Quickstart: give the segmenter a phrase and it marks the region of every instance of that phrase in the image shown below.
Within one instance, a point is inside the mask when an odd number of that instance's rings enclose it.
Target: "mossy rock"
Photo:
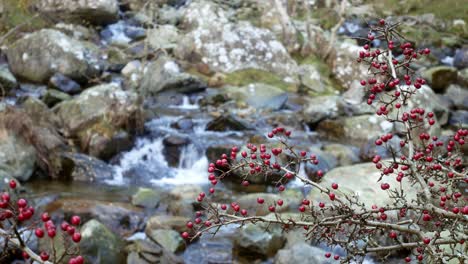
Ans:
[[[225,77],[224,83],[228,85],[239,86],[244,86],[253,83],[262,83],[277,87],[285,91],[293,92],[297,92],[297,84],[285,82],[281,77],[273,73],[262,70],[256,69],[244,69],[246,70],[241,70],[226,74],[226,79]]]
[[[132,196],[132,204],[136,206],[148,208],[154,208],[158,207],[161,199],[161,194],[156,190],[148,188],[139,188],[137,192]]]
[[[46,27],[50,23],[43,18],[39,16],[37,16],[35,12],[31,10],[32,0],[2,0],[0,3],[0,35],[17,26],[23,24],[20,31],[31,31]]]
[[[154,230],[150,230],[146,233],[149,237],[150,239],[154,241],[160,245],[164,248],[172,252],[177,252],[182,250],[185,248],[185,244],[179,233],[173,230],[163,229],[158,229]]]

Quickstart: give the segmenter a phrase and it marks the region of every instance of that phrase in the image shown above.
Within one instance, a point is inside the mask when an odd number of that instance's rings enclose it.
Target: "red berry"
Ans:
[[[47,253],[43,251],[43,252],[40,253],[40,256],[41,260],[46,261],[50,258],[49,257],[48,253]]]
[[[187,239],[189,238],[189,233],[188,232],[184,232],[181,234],[182,238]]]
[[[27,201],[24,199],[22,198],[18,200],[17,203],[17,204],[19,208],[23,208],[27,206]]]
[[[405,262],[409,263],[410,261],[411,263],[411,258],[410,257],[406,257],[405,260]]]
[[[81,221],[80,217],[75,215],[76,216],[72,216],[71,220],[71,224],[76,226],[80,224],[81,222]]]
[[[17,186],[17,185],[16,181],[12,179],[11,181],[10,179],[9,185],[11,189],[15,189]]]
[[[423,243],[425,244],[429,244],[431,240],[429,239],[431,238],[427,238],[427,237],[423,239]]]
[[[336,197],[334,193],[330,193],[329,196],[330,200],[333,200],[331,201],[335,200]]]
[[[304,205],[300,205],[302,206],[299,206],[299,211],[301,212],[305,212],[306,209]]]
[[[56,235],[56,230],[53,228],[51,228],[47,230],[47,233],[50,238],[54,238]]]
[[[331,256],[331,254],[332,253],[329,252],[325,253],[325,257],[328,258],[332,257]]]
[[[336,183],[332,183],[331,187],[334,189],[338,189],[338,184]]]
[[[263,204],[264,203],[264,199],[259,197],[258,199],[257,197],[257,203],[259,204]]]
[[[41,216],[41,220],[44,222],[46,222],[50,220],[50,217],[48,213],[46,212],[44,212]]]
[[[25,259],[29,259],[30,257],[27,253],[23,251],[22,254],[23,258]]]
[[[279,199],[277,202],[278,205],[281,206],[283,205],[283,200]]]
[[[81,234],[79,232],[75,232],[72,236],[72,239],[75,243],[79,243],[81,239]]]
[[[322,202],[319,202],[319,206],[320,208],[324,208],[325,206],[326,205]]]
[[[71,226],[68,226],[66,230],[66,231],[69,235],[73,235],[75,232],[75,227]]]
[[[35,235],[39,238],[40,238],[44,237],[44,233],[45,234],[43,229],[41,228],[36,228],[35,231]]]
[[[393,239],[397,238],[397,233],[395,231],[391,231],[389,234],[389,237]]]
[[[275,207],[273,206],[269,206],[268,210],[271,212],[275,212]]]

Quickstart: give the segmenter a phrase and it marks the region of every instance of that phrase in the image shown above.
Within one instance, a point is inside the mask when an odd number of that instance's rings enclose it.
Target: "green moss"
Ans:
[[[236,86],[244,86],[253,83],[264,83],[273,86],[277,87],[285,91],[296,91],[297,89],[296,85],[289,83],[285,82],[282,78],[270,72],[265,71],[256,69],[248,69],[236,71],[232,73],[226,74],[225,84]]]
[[[21,24],[24,24],[18,31],[33,31],[33,30],[45,27],[48,23],[41,16],[36,16],[35,12],[31,10],[31,0],[2,0],[3,12],[0,13],[0,34],[5,33],[11,29]],[[30,22],[25,24],[25,22]]]

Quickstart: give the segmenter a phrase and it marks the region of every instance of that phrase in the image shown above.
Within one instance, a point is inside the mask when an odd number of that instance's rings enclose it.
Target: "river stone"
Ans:
[[[122,252],[123,244],[118,236],[97,220],[92,219],[84,224],[81,228],[82,239],[79,245],[80,246],[81,254],[85,259],[85,263],[122,263],[124,259]]]
[[[58,104],[54,109],[61,121],[63,129],[65,130],[68,137],[77,138],[80,149],[84,152],[100,158],[107,159],[120,152],[129,149],[132,141],[130,134],[134,132],[133,130],[138,128],[140,118],[140,102],[137,94],[133,91],[125,91],[118,85],[113,83],[111,84],[103,84],[89,88],[73,99]]]
[[[468,89],[457,85],[450,85],[445,93],[445,97],[446,95],[453,103],[457,109],[464,110],[468,110]]]
[[[202,63],[208,66],[210,70],[225,73],[229,73],[250,68],[267,71],[276,74],[292,83],[297,82],[297,64],[291,57],[281,42],[277,40],[274,34],[267,29],[259,28],[252,26],[248,21],[241,21],[237,23],[230,23],[228,18],[228,13],[219,6],[212,2],[204,1],[193,1],[186,8],[182,24],[191,31],[185,35],[182,41],[180,41],[175,53],[179,58],[195,63]],[[219,25],[214,28],[213,25]]]
[[[467,68],[460,70],[458,73],[458,83],[464,87],[467,88],[468,86],[468,68]]]
[[[316,66],[308,64],[303,64],[305,65],[300,65],[298,70],[299,72],[299,76],[301,85],[305,87],[307,91],[311,92],[314,94],[323,94],[327,92],[332,92],[328,88],[326,83],[325,82]]]
[[[336,55],[331,68],[333,74],[340,85],[347,90],[353,87],[358,87],[362,89],[359,81],[368,78],[367,71],[368,73],[367,67],[363,64],[356,63],[359,53],[363,48],[353,43],[347,42],[342,42],[336,46]]]
[[[52,89],[48,89],[41,99],[48,107],[52,107],[61,102],[64,101],[72,99],[72,98],[69,94],[56,90]]]
[[[173,135],[164,138],[163,143],[164,147],[163,152],[164,155],[166,160],[170,166],[176,167],[179,165],[180,157],[181,153],[182,155],[183,148],[189,144],[190,142],[189,138]]]
[[[10,90],[15,88],[19,85],[18,84],[16,79],[10,71],[7,65],[3,64],[5,65],[0,65],[0,94],[6,93]]]
[[[285,200],[282,195],[275,194],[269,193],[251,193],[249,194],[245,194],[240,197],[237,201],[239,205],[242,209],[246,209],[249,213],[249,214],[261,216],[267,215],[271,212],[268,209],[269,205],[276,203],[280,198],[284,200],[283,206],[277,208],[276,212],[281,213],[289,210],[294,207],[293,205],[297,204],[298,199],[295,200],[286,198]],[[265,204],[261,205],[257,203],[257,198],[264,198]]]
[[[381,175],[380,171],[376,168],[374,163],[364,163],[354,165],[335,168],[327,173],[322,179],[322,186],[331,186],[332,183],[337,183],[339,186],[339,191],[348,194],[357,194],[361,202],[363,202],[369,209],[372,205],[383,206],[390,205],[393,203],[393,199],[389,198],[385,191],[380,189],[380,184],[384,182],[390,184],[390,188],[395,188],[400,186],[395,177],[391,176],[384,176],[381,182],[377,182]],[[409,200],[416,199],[417,193],[414,189],[415,187],[410,184],[407,179],[403,179],[402,187]],[[321,193],[316,189],[312,189],[308,197],[308,199],[314,202],[329,201],[328,196]],[[337,198],[341,195],[337,193]]]
[[[468,111],[466,110],[458,110],[452,112],[449,121],[449,125],[456,127],[468,128]]]
[[[456,83],[457,79],[457,69],[453,67],[445,66],[437,66],[428,69],[421,74],[428,82],[431,88],[436,92],[440,93],[444,91],[451,83]]]
[[[64,167],[63,169],[65,173],[61,176],[71,179],[75,181],[81,181],[90,182],[107,180],[113,178],[113,168],[106,163],[100,160],[90,156],[84,154],[78,153],[73,153],[63,153],[62,156]]]
[[[334,140],[345,143],[362,144],[366,142],[370,139],[375,139],[383,134],[391,131],[393,127],[393,124],[374,115],[360,115],[362,116],[340,117],[336,119],[328,119],[319,123],[316,130],[327,139]]]
[[[467,48],[466,46],[460,49],[459,49],[455,52],[454,61],[454,66],[460,69],[467,68],[468,68],[468,47]]]
[[[165,229],[171,229],[180,232],[186,231],[186,224],[189,220],[190,218],[178,216],[162,215],[153,215],[146,223],[145,233],[151,233],[152,230]]]
[[[225,89],[227,93],[230,97],[235,99],[241,102],[246,102],[250,106],[257,109],[264,109],[279,110],[284,106],[288,99],[288,94],[282,90],[276,87],[269,85],[261,83],[254,83],[243,87],[228,87]]]
[[[13,177],[21,181],[25,181],[29,180],[33,173],[36,161],[36,152],[33,146],[25,142],[22,138],[15,135],[12,132],[0,127],[0,177]]]
[[[154,263],[169,264],[182,264],[183,260],[179,257],[161,247],[161,246],[149,240],[135,240],[134,242],[125,248],[128,253],[127,262],[125,263],[132,264],[150,264]]]
[[[253,224],[249,223],[241,227],[240,231],[235,238],[235,244],[241,254],[249,254],[249,256],[255,256],[266,257],[274,255],[279,249],[283,247],[285,240],[281,233],[281,228],[278,226],[269,226],[267,231],[267,225],[261,223]]]
[[[339,108],[338,109],[338,104],[340,100],[340,96],[318,96],[313,98],[306,97],[305,106],[302,112],[303,117],[305,122],[309,125],[315,125],[319,122],[327,118],[335,118],[342,114]]]
[[[57,89],[63,92],[70,94],[76,94],[81,92],[81,88],[79,84],[66,76],[60,73],[56,73],[50,78],[49,83],[49,85],[53,88]]]
[[[118,0],[82,0],[78,1],[72,0],[38,0],[35,4],[38,9],[42,12],[57,16],[70,21],[77,21],[85,20],[95,24],[104,24],[111,23],[117,20],[119,11]]]
[[[252,130],[252,129],[249,124],[245,121],[231,114],[227,114],[218,117],[211,121],[206,125],[206,130],[213,131],[237,131]]]
[[[165,229],[158,229],[154,230],[148,230],[146,233],[148,237],[160,245],[164,248],[171,252],[175,252],[183,250],[185,248],[185,244],[181,236],[177,231]]]
[[[338,161],[336,157],[329,153],[323,151],[315,147],[311,147],[308,152],[313,154],[316,155],[318,161],[320,161],[316,165],[309,162],[308,162],[304,164],[305,168],[305,172],[307,176],[311,179],[315,181],[317,181],[321,178],[317,175],[318,171],[323,171],[321,172],[325,173],[329,171],[338,166]]]
[[[325,144],[323,148],[323,151],[330,154],[337,159],[338,163],[337,165],[339,166],[343,166],[350,165],[357,163],[360,161],[359,154],[359,148],[344,145],[340,144],[332,143],[330,144]]]
[[[155,95],[163,91],[169,91],[185,93],[191,93],[203,90],[206,88],[206,84],[201,80],[189,74],[182,72],[178,64],[167,56],[162,55],[154,61],[149,63],[145,68],[144,71],[139,89],[140,93],[145,96]]]
[[[154,208],[158,207],[161,199],[161,195],[158,191],[153,189],[140,187],[137,191],[132,197],[132,204],[136,206],[148,208]]]
[[[180,36],[177,27],[170,25],[160,25],[155,28],[148,30],[148,34],[147,39],[148,43],[152,48],[156,49],[173,49],[177,47],[177,44],[180,40]]]
[[[324,256],[326,252],[323,250],[305,243],[300,243],[295,245],[288,249],[279,250],[274,260],[274,264],[302,264],[306,263],[311,264],[320,264],[328,262]]]
[[[46,82],[54,73],[59,72],[66,76],[75,80],[84,80],[99,74],[99,67],[95,65],[98,63],[97,51],[97,47],[90,43],[84,43],[69,37],[60,31],[51,29],[43,29],[32,33],[28,34],[11,44],[6,51],[11,70],[16,76],[35,82]]]

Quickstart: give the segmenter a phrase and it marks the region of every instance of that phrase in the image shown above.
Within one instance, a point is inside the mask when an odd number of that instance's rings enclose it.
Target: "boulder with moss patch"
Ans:
[[[123,243],[118,236],[97,220],[92,219],[84,224],[81,228],[82,239],[80,245],[80,250],[85,259],[85,262],[90,263],[122,263],[124,258],[122,248],[123,250]]]

